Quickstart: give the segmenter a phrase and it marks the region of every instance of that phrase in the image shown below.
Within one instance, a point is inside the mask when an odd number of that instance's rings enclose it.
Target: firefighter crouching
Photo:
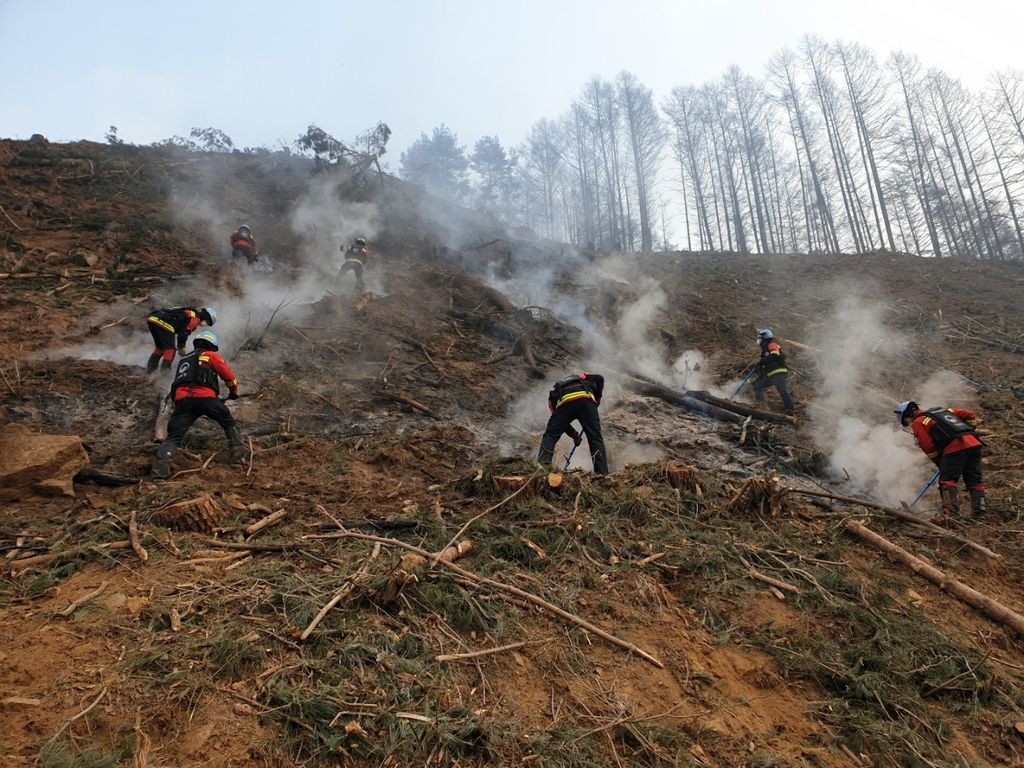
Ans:
[[[575,420],[579,422],[587,440],[595,473],[605,475],[609,472],[606,450],[602,435],[598,408],[603,394],[604,376],[593,373],[579,373],[568,377],[556,383],[549,392],[548,403],[551,414],[542,440],[537,460],[539,464],[551,464],[558,439],[564,434],[572,436],[575,432],[569,424]]]
[[[184,356],[188,337],[202,322],[211,327],[217,321],[217,311],[208,307],[198,309],[187,307],[172,307],[158,310],[147,317],[147,325],[153,338],[155,347],[146,365],[147,374],[155,372],[159,367],[164,370],[170,370],[175,354],[175,348]]]
[[[959,515],[958,491],[957,484],[962,475],[969,494],[972,516],[977,517],[987,512],[986,491],[982,478],[982,443],[975,432],[977,417],[972,411],[964,409],[934,408],[922,411],[915,401],[906,401],[894,409],[901,426],[911,428],[916,443],[925,454],[939,469],[939,489],[943,507],[943,514],[951,516]]]
[[[194,350],[179,360],[171,387],[171,396],[174,401],[174,410],[169,420],[167,437],[158,450],[152,469],[153,478],[161,479],[170,477],[171,463],[179,443],[197,419],[204,416],[216,422],[223,428],[229,444],[229,463],[233,466],[244,466],[245,453],[243,443],[231,412],[219,396],[219,379],[223,379],[229,389],[228,399],[238,399],[238,381],[232,370],[218,353],[219,345],[217,337],[209,330],[198,333],[193,343]]]

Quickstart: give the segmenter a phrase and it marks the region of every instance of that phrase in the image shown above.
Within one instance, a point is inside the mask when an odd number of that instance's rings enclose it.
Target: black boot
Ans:
[[[242,442],[241,436],[237,427],[232,427],[226,430],[229,446],[229,464],[232,466],[245,466],[245,448]]]
[[[958,516],[960,512],[958,500],[958,489],[954,486],[940,486],[940,496],[942,500],[943,508],[942,510],[943,514],[953,517]]]
[[[162,358],[160,364],[160,370],[170,371],[172,367],[172,359]]]
[[[987,512],[986,492],[983,490],[969,490],[970,501],[972,516],[979,517]]]
[[[171,474],[171,465],[173,457],[176,451],[176,445],[166,440],[158,449],[156,458],[152,467],[151,473],[154,478],[159,479],[168,479]]]
[[[157,371],[162,356],[158,353],[153,353],[150,357],[147,363],[146,368],[146,373],[153,373]]]

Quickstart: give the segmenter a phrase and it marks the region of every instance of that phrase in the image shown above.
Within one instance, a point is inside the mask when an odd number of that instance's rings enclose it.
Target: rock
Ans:
[[[73,478],[79,470],[88,464],[89,459],[79,437],[37,434],[22,424],[7,424],[0,432],[0,501],[35,500],[43,497],[74,496]]]

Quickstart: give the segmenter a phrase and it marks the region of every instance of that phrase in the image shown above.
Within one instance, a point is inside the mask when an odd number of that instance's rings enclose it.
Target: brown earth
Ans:
[[[1024,339],[1020,265],[921,259],[904,254],[841,257],[580,253],[431,198],[394,180],[335,172],[313,176],[306,160],[280,155],[208,155],[39,141],[0,143],[0,422],[82,439],[94,470],[138,479],[119,488],[76,482],[74,498],[13,501],[0,515],[5,574],[0,594],[1,765],[265,765],[1024,765],[1024,649],[1020,636],[845,532],[853,518],[1012,610],[1024,610],[1020,587],[1024,425],[1019,368]],[[983,417],[990,513],[955,530],[1000,554],[998,561],[873,508],[792,493],[738,496],[746,480],[860,497],[893,504],[924,486],[930,467],[921,455],[907,478],[885,476],[884,461],[864,479],[831,452],[843,423],[864,423],[867,452],[889,450],[893,405],[928,390],[941,370],[937,393]],[[231,405],[247,440],[250,466],[232,470],[218,429],[197,423],[182,445],[170,482],[150,481],[155,411],[167,384],[141,372],[151,347],[144,315],[172,303],[218,308],[222,350],[250,396]],[[604,371],[609,383],[601,414],[614,473],[606,479],[573,469],[554,487],[534,463],[550,381],[579,368]],[[766,324],[776,329],[790,355],[799,422],[723,423],[643,393],[637,375],[672,388],[731,395],[756,357],[753,335]],[[226,235],[243,220],[250,222],[273,269],[240,276],[229,262]],[[455,563],[469,574],[401,563],[392,539],[435,553],[460,535],[475,547]],[[360,233],[370,241],[366,296],[336,277],[339,246]],[[632,653],[473,575],[533,594],[640,650]],[[167,508],[206,495],[213,533],[174,529]],[[280,508],[285,520],[250,536],[243,529]],[[147,557],[124,545],[134,513]],[[697,488],[674,482],[681,465],[693,467]],[[303,640],[317,613],[338,593],[344,596]],[[65,617],[59,613],[103,584],[103,592]],[[791,586],[783,590],[747,576],[751,568]],[[936,509],[934,489],[919,504],[925,514]]]

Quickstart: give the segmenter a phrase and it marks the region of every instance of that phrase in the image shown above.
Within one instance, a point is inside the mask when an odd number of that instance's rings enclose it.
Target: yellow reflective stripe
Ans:
[[[936,458],[939,455],[937,451],[929,453],[926,454],[927,458],[932,459]]]
[[[363,267],[364,263],[364,262],[358,259],[354,258],[346,258],[345,261],[348,262],[353,262],[358,264]]]
[[[150,316],[147,321],[173,333],[175,330],[173,325],[155,316]]]
[[[239,384],[237,378],[236,378],[231,381],[226,383],[228,384],[229,389],[237,388]]]
[[[580,399],[587,398],[593,400],[595,400],[594,396],[590,393],[586,391],[576,391],[568,394],[559,399],[556,404],[556,408],[568,402]]]
[[[780,367],[771,371],[765,375],[769,377],[781,373],[788,373],[788,368],[784,367]]]

